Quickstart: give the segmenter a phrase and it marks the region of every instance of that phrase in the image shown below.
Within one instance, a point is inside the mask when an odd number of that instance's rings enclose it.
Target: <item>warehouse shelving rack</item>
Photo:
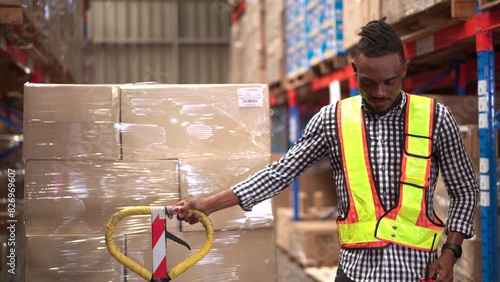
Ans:
[[[72,83],[75,81],[73,74],[69,73],[61,63],[40,41],[38,35],[48,31],[41,30],[37,22],[39,15],[32,14],[33,4],[31,0],[19,0],[17,1],[8,1],[4,5],[0,0],[0,15],[5,16],[0,22],[0,58],[6,58],[15,64],[21,70],[29,74],[27,81],[35,83],[46,83],[50,82],[61,83]],[[83,0],[83,27],[84,41],[88,40],[87,31],[88,19],[87,14],[90,7],[90,0]]]
[[[482,260],[482,273],[483,281],[499,282],[498,214],[496,139],[496,129],[500,127],[500,113],[495,115],[495,77],[496,69],[500,70],[500,58],[495,58],[494,48],[493,33],[500,25],[500,8],[496,6],[500,1],[476,0],[477,11],[476,16],[444,28],[424,38],[404,43],[405,52],[408,58],[415,59],[428,56],[436,51],[447,50],[466,41],[475,40],[475,52],[478,57],[466,60],[454,60],[444,68],[411,75],[405,79],[404,88],[408,91],[417,94],[422,92],[432,85],[434,88],[454,86],[456,95],[465,95],[467,84],[473,80],[477,88],[478,98],[480,153],[480,189]],[[314,92],[326,89],[335,81],[348,83],[350,97],[358,94],[357,84],[351,66],[348,65],[327,75],[313,78],[304,85],[285,89],[286,96],[280,95],[283,89],[278,89],[271,98],[271,106],[287,104],[289,113],[289,139],[290,146],[297,141],[300,136],[300,122],[299,97],[301,92]],[[292,185],[294,220],[300,220],[299,213],[299,184],[296,180]],[[233,20],[237,20],[244,8],[244,3],[238,7],[233,15]],[[483,12],[482,7],[490,9]]]

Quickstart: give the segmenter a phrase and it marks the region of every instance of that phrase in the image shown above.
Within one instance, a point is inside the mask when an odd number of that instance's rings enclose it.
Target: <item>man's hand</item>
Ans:
[[[188,198],[178,202],[175,206],[182,206],[180,213],[177,214],[177,220],[184,221],[190,224],[194,224],[198,223],[200,218],[199,214],[193,213],[189,210],[198,210],[204,213],[208,216],[210,212],[208,210],[208,198]],[[173,217],[173,215],[169,215],[169,219]]]
[[[197,210],[202,212],[209,216],[211,213],[240,204],[240,200],[230,189],[223,191],[209,197],[189,198],[179,201],[175,206],[182,206],[181,211],[177,216],[178,220],[184,221],[193,224],[199,222],[199,215],[193,213],[189,210]],[[169,219],[174,216],[169,215]]]
[[[436,282],[446,282],[453,281],[453,268],[457,260],[453,251],[448,249],[444,249],[438,259],[431,264],[430,269],[430,277],[437,277]]]

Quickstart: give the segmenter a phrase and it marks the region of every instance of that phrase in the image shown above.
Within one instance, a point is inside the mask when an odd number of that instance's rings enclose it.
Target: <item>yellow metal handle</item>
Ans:
[[[131,207],[123,209],[114,215],[112,217],[108,222],[106,227],[105,238],[106,246],[110,254],[119,262],[140,276],[150,282],[152,278],[152,272],[139,264],[122,253],[117,247],[113,238],[113,233],[116,226],[123,218],[132,215],[142,215],[151,213],[151,206],[138,206],[136,207]],[[206,232],[206,236],[205,241],[201,249],[191,256],[173,268],[167,273],[172,280],[177,277],[202,259],[210,250],[214,240],[213,234],[214,232],[211,220],[203,212],[196,210],[189,210],[193,213],[196,213],[200,215],[200,221],[205,228]]]

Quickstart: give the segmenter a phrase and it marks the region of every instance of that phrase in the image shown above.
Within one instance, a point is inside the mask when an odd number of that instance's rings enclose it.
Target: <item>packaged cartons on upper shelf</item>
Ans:
[[[345,50],[349,50],[358,43],[359,38],[357,34],[359,33],[361,27],[371,20],[377,20],[381,18],[380,1],[382,0],[363,0],[359,1],[343,0],[343,41]]]
[[[265,83],[265,58],[264,13],[264,7],[262,1],[258,0],[246,0],[245,11],[239,21],[241,49],[242,65],[238,66],[241,68],[241,81],[236,81],[235,83]]]
[[[83,44],[83,18],[84,12],[83,1],[45,1],[19,0],[17,1],[4,1],[3,3],[11,5],[3,7],[0,1],[0,13],[6,9],[16,9],[8,15],[11,17],[20,11],[21,22],[17,24],[11,24],[6,30],[5,37],[10,48],[4,47],[10,58],[24,67],[29,68],[34,77],[32,81],[43,82],[55,82],[62,83],[82,81],[81,72],[83,61],[83,55],[81,51]],[[24,62],[27,57],[33,62]],[[9,53],[9,49],[14,49],[17,51]]]
[[[285,47],[285,7],[284,0],[279,0],[275,1],[266,1],[265,10],[265,44],[266,54],[265,59],[266,83],[274,83],[279,81],[286,76]]]

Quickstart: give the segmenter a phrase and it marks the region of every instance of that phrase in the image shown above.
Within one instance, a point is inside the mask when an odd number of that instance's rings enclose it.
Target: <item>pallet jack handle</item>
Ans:
[[[116,226],[123,218],[133,215],[140,215],[151,214],[152,208],[151,206],[138,206],[125,208],[114,214],[107,224],[105,234],[105,238],[106,246],[110,254],[119,262],[143,278],[148,281],[154,281],[152,272],[147,269],[143,266],[123,254],[117,247],[113,238],[113,233]],[[192,213],[196,213],[200,215],[200,222],[205,227],[206,233],[205,241],[202,247],[194,254],[168,271],[168,278],[164,281],[169,281],[177,277],[205,257],[211,248],[214,240],[214,232],[211,220],[203,212],[196,210],[191,210]],[[164,208],[166,215],[180,213],[181,207],[177,206],[165,206]]]

